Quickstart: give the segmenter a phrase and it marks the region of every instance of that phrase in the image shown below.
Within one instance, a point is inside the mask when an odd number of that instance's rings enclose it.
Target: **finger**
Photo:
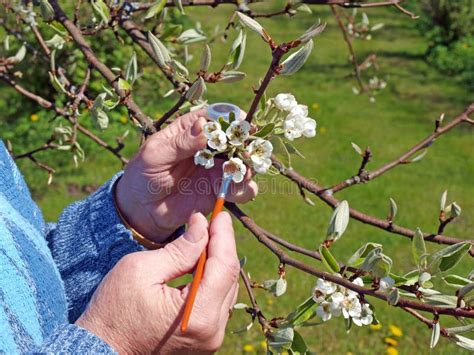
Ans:
[[[226,198],[228,201],[236,203],[245,203],[255,198],[258,192],[258,185],[254,180],[245,181],[240,184],[230,186],[230,192]]]
[[[220,324],[224,326],[227,322],[229,318],[234,306],[237,300],[239,288],[239,285],[237,281],[234,286],[228,293],[221,308],[220,313]]]
[[[174,136],[178,134],[192,126],[195,122],[197,120],[202,117],[206,117],[207,113],[206,109],[202,109],[194,111],[185,114],[181,116],[168,125],[162,132],[168,137]]]
[[[218,327],[218,332],[216,335],[217,338],[223,340],[225,335],[226,326],[230,318],[233,307],[237,300],[239,285],[237,281],[234,286],[228,293],[220,310],[219,320]]]
[[[174,135],[167,142],[163,142],[164,144],[163,148],[166,152],[166,163],[177,162],[192,157],[197,151],[205,148],[207,144],[207,139],[202,133],[203,127],[206,122],[205,118],[201,117],[194,121],[193,125],[185,129]]]
[[[239,261],[237,255],[233,229],[230,215],[226,212],[220,212],[212,222],[210,228],[210,238],[208,246],[208,258],[205,268],[198,297],[201,296],[201,302],[218,306],[222,305],[227,294],[237,281],[240,268]]]
[[[148,257],[153,257],[155,266],[149,270],[151,274],[158,275],[161,284],[181,276],[192,271],[198,260],[200,255],[206,246],[208,241],[208,223],[205,217],[199,213],[194,213],[189,220],[188,229],[183,236],[168,244],[164,248],[154,251],[148,252]]]

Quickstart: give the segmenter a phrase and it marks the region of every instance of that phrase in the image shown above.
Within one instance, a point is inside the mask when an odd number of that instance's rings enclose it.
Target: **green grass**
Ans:
[[[424,62],[423,55],[428,45],[415,29],[412,21],[394,10],[370,11],[372,23],[383,22],[387,25],[369,41],[355,43],[360,58],[376,52],[381,70],[377,76],[388,79],[388,85],[372,105],[364,95],[352,95],[351,87],[356,84],[352,77],[345,43],[327,8],[316,7],[314,15],[301,14],[291,20],[281,17],[260,21],[277,42],[295,38],[319,18],[329,23],[326,31],[316,39],[313,53],[304,68],[294,76],[276,79],[270,86],[269,93],[292,92],[300,102],[310,106],[310,115],[317,119],[319,132],[315,139],[298,142],[297,146],[307,158],[292,161],[296,170],[326,186],[340,182],[356,172],[361,162],[349,143],[355,142],[362,147],[370,146],[374,157],[367,168],[374,169],[398,156],[433,130],[435,120],[441,112],[446,112],[446,121],[461,112],[473,96],[466,89],[451,82]],[[438,139],[424,159],[414,164],[401,166],[366,185],[355,186],[338,194],[338,198],[347,199],[352,207],[381,218],[387,216],[389,196],[397,201],[399,208],[397,223],[410,228],[420,227],[423,231],[434,231],[437,226],[438,203],[441,192],[449,189],[449,201],[457,201],[463,208],[463,215],[445,233],[469,239],[474,226],[474,184],[473,129],[463,126]],[[342,319],[335,319],[323,325],[301,330],[312,350],[320,353],[384,353],[386,348],[383,342],[389,324],[396,324],[404,330],[398,348],[401,354],[418,353],[442,354],[461,351],[443,338],[435,350],[429,351],[430,330],[406,314],[375,300],[378,317],[383,326],[381,331],[359,328],[346,335]],[[297,190],[280,177],[262,177],[259,181],[267,190],[244,208],[259,224],[295,243],[314,250],[323,239],[331,211],[315,197],[315,206],[309,206],[300,198]],[[47,219],[54,220],[68,203],[87,195],[84,191],[72,196],[67,190],[68,184],[99,185],[120,168],[120,164],[104,152],[91,156],[79,169],[61,168],[52,187],[45,188],[45,183],[26,160],[20,164]],[[333,251],[338,260],[344,260],[363,243],[370,241],[383,243],[385,252],[394,260],[394,272],[401,273],[411,268],[410,242],[406,239],[352,220],[344,237],[334,245]],[[235,84],[209,86],[208,101],[229,101],[248,108],[252,97],[251,87],[256,85],[268,66],[270,53],[257,35],[249,32],[246,58],[241,69],[249,74],[245,81]],[[256,289],[258,300],[267,318],[284,316],[309,295],[315,279],[288,267],[288,292],[280,298],[274,298]],[[247,269],[257,282],[277,277],[278,260],[236,222],[239,255],[248,257]],[[261,334],[256,324],[251,331],[242,335],[227,335],[221,354],[241,353],[245,344],[253,345],[260,353]],[[206,30],[219,23],[224,26],[233,9],[223,6],[217,9],[194,9],[187,11],[200,20]],[[149,92],[138,98],[150,113],[163,112],[172,101],[155,98],[157,103],[148,101]],[[226,57],[229,44],[212,43],[213,68],[217,69]],[[241,328],[249,317],[236,311],[228,326],[229,330]],[[473,268],[472,260],[465,258],[456,270],[465,275]],[[129,143],[128,154],[136,148],[136,143]],[[241,290],[240,301],[246,302],[245,291]],[[195,45],[196,54],[200,53],[200,46]],[[430,251],[440,247],[430,245]]]

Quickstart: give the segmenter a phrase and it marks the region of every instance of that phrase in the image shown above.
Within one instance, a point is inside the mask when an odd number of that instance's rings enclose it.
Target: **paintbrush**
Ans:
[[[202,279],[207,255],[206,249],[204,249],[199,258],[196,268],[194,276],[185,306],[181,327],[182,333],[186,332],[194,303],[200,283]],[[226,167],[224,164],[224,169],[222,183],[219,194],[218,193],[211,216],[210,223],[212,223],[213,219],[221,212],[224,204],[226,195],[234,174],[233,167],[230,163]]]

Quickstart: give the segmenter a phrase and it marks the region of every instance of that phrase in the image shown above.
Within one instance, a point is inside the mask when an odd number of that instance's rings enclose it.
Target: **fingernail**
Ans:
[[[190,227],[188,229],[185,233],[184,236],[185,239],[193,243],[197,243],[198,242],[203,238],[206,231],[198,226],[194,225],[195,224],[200,222],[196,221],[202,217],[197,213],[193,215],[192,215],[189,222]]]

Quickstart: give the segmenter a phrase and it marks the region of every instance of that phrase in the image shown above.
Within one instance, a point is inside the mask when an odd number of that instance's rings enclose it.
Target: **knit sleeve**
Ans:
[[[32,353],[53,354],[59,353],[64,354],[117,354],[110,346],[97,336],[78,326],[70,324],[66,324],[58,328],[40,345],[33,349]]]
[[[94,291],[103,278],[124,255],[143,249],[133,238],[130,232],[121,222],[116,212],[113,199],[113,185],[121,175],[118,174],[105,184],[101,188],[84,200],[74,203],[66,208],[61,215],[56,225],[49,225],[50,229],[46,236],[53,257],[63,280],[68,304],[68,320],[72,323],[82,314]]]

